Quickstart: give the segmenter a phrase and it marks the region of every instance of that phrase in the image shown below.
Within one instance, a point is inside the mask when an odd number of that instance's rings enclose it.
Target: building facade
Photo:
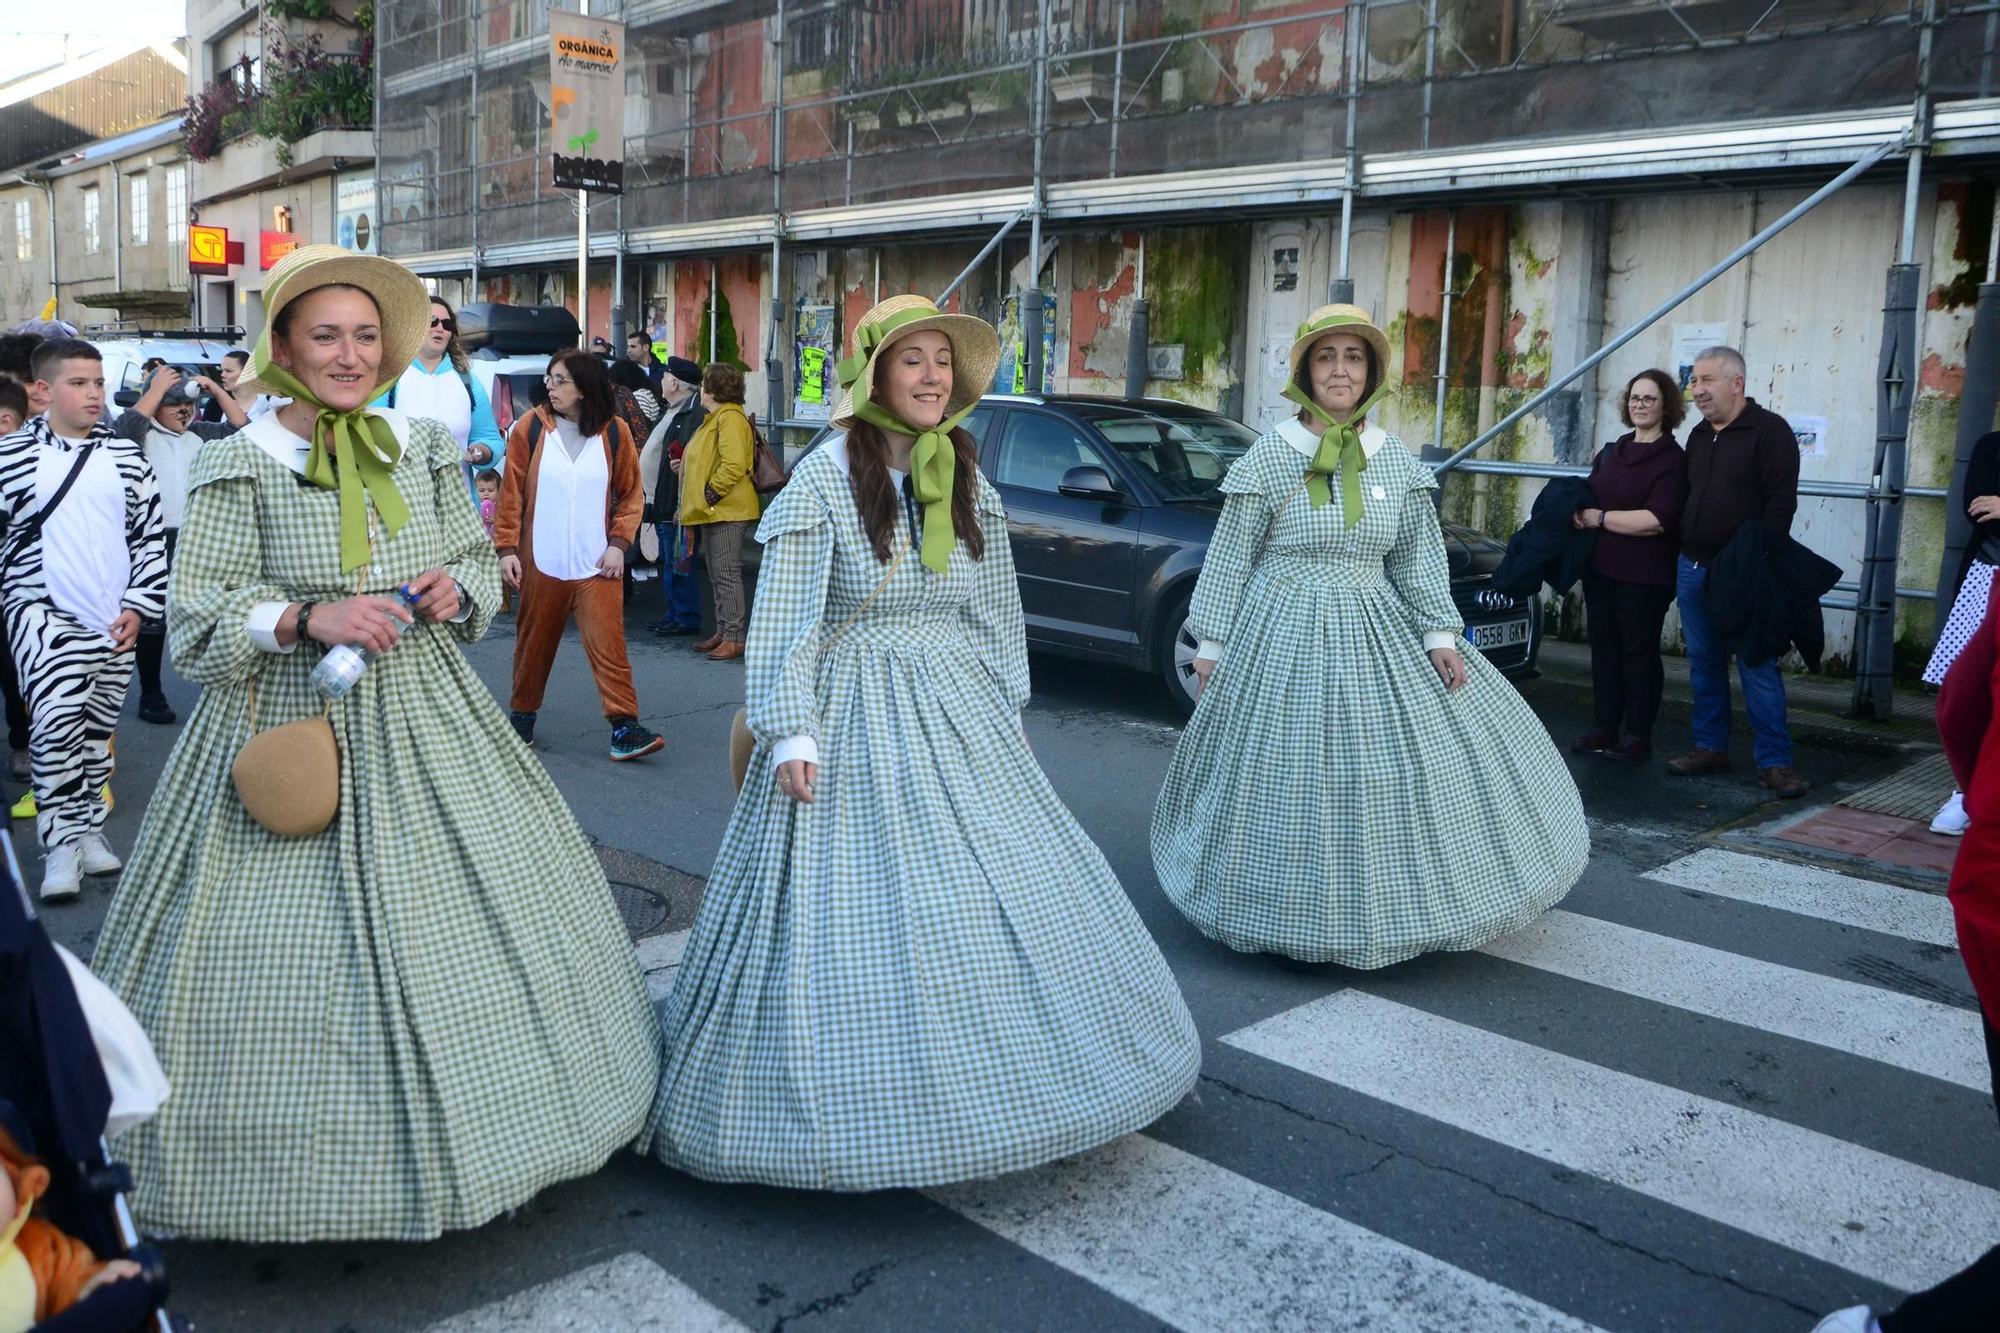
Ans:
[[[80,326],[123,320],[184,319],[189,305],[185,242],[189,176],[179,141],[180,114],[188,83],[184,53],[169,45],[106,50],[0,89],[0,141],[7,160],[0,170],[0,328],[40,315],[54,296],[60,317]]]
[[[1105,0],[594,0],[592,11],[625,21],[625,194],[591,201],[590,330],[610,335],[612,308],[674,350],[741,361],[772,416],[804,417],[794,354],[803,341],[839,337],[878,295],[943,289],[1005,224],[1018,222],[954,292],[954,303],[1001,324],[1022,363],[1020,310],[1031,287],[1047,310],[1048,389],[1123,393],[1133,303],[1149,305],[1146,392],[1180,397],[1262,424],[1281,411],[1282,356],[1299,321],[1344,279],[1393,334],[1399,393],[1385,415],[1411,446],[1460,447],[1871,149],[1889,145],[1883,160],[1483,451],[1486,461],[1579,465],[1618,431],[1617,394],[1633,371],[1681,359],[1695,340],[1736,343],[1750,360],[1752,394],[1808,430],[1807,478],[1866,483],[1873,463],[1885,272],[1908,244],[1924,285],[1909,482],[1947,483],[1972,297],[1986,273],[2000,135],[1995,5],[1965,0]],[[576,303],[576,198],[551,184],[546,0],[383,0],[378,131],[383,247],[459,297]],[[1458,472],[1447,485],[1447,514],[1494,532],[1512,531],[1538,488],[1530,477]],[[1866,511],[1850,498],[1806,500],[1797,532],[1851,572],[1859,568]],[[1930,583],[1943,539],[1942,504],[1913,498],[1900,537],[1906,584]],[[1911,605],[1909,634],[1929,635],[1931,607]],[[1847,616],[1833,616],[1836,665],[1846,653]]]
[[[347,243],[359,249],[373,249],[372,10],[365,0],[341,0],[328,6],[275,3],[262,7],[237,0],[188,0],[187,13],[193,97],[188,120],[191,207],[199,224],[224,229],[236,261],[194,279],[194,315],[205,326],[241,326],[252,340],[262,328],[264,275],[291,247],[306,243]]]

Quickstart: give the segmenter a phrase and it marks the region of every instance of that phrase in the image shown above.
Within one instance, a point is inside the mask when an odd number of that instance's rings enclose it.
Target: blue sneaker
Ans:
[[[625,719],[613,725],[609,756],[614,761],[625,761],[639,758],[656,752],[664,748],[664,738],[642,726],[635,719]]]
[[[510,711],[509,720],[517,734],[524,743],[532,743],[535,724],[537,716],[536,712]]]

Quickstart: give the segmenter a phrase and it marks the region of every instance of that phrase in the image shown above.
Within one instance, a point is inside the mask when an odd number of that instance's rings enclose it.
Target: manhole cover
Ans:
[[[612,880],[610,886],[613,896],[630,938],[636,941],[658,933],[666,926],[672,907],[664,897],[649,890],[628,883]]]

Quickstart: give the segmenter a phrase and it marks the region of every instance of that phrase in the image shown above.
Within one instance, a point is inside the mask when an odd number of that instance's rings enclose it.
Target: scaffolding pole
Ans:
[[[1034,137],[1030,251],[1026,289],[1020,296],[1023,339],[1024,385],[1029,393],[1041,393],[1045,386],[1043,359],[1043,313],[1040,284],[1042,222],[1046,202],[1044,164],[1046,129],[1046,87],[1048,34],[1050,19],[1050,0],[1039,0],[1034,83]]]
[[[1353,209],[1358,169],[1357,133],[1358,97],[1357,67],[1360,35],[1357,30],[1357,15],[1361,9],[1360,0],[1348,0],[1342,23],[1343,52],[1345,63],[1346,118],[1344,144],[1344,160],[1336,276],[1330,288],[1331,302],[1350,305],[1354,299],[1354,285],[1350,269]]]
[[[1031,210],[1023,209],[1004,223],[972,260],[936,297],[936,303],[941,307],[970,277],[994,250],[1000,246],[1006,237]],[[877,298],[879,302],[879,277]]]
[[[783,190],[785,145],[784,88],[786,69],[786,0],[777,0],[772,44],[775,67],[775,93],[773,100],[771,135],[772,206],[773,226],[770,261],[770,300],[766,363],[767,393],[767,423],[772,426],[789,417],[785,392],[789,331],[787,326],[782,273],[782,240],[784,232]]]
[[[1920,18],[1916,92],[1907,140],[1907,165],[1898,261],[1887,274],[1877,402],[1878,428],[1857,603],[1851,712],[1857,717],[1888,720],[1893,714],[1896,597],[1911,410],[1917,392],[1921,266],[1916,261],[1916,240],[1924,154],[1930,127],[1929,87],[1936,0],[1925,0]]]
[[[1455,291],[1456,208],[1448,211],[1448,224],[1443,266],[1440,326],[1435,393],[1433,448],[1424,452],[1433,459],[1443,455],[1448,383],[1449,344]],[[1388,369],[1382,366],[1377,373],[1386,374]]]
[[[1902,146],[1900,139],[1882,142],[1819,189],[1770,224],[1631,325],[1598,350],[1434,467],[1441,477],[1530,414],[1755,251]]]

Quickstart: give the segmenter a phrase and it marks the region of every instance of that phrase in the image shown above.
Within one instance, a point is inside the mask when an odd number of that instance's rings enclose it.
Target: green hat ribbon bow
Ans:
[[[1362,514],[1361,475],[1368,463],[1356,424],[1364,420],[1367,410],[1388,395],[1387,367],[1377,367],[1380,380],[1374,392],[1356,407],[1346,421],[1341,421],[1321,407],[1296,381],[1288,385],[1281,396],[1304,407],[1324,428],[1316,450],[1308,466],[1307,493],[1312,507],[1321,507],[1331,500],[1330,476],[1340,477],[1344,526],[1351,530],[1357,525]],[[1338,331],[1341,325],[1361,322],[1342,316],[1300,326],[1296,338],[1303,339],[1310,335]]]
[[[902,327],[919,320],[936,317],[936,310],[912,309],[856,331],[857,351],[837,365],[838,381],[854,400],[853,415],[886,431],[916,437],[911,455],[910,476],[913,496],[923,507],[923,529],[920,560],[927,567],[944,574],[957,539],[949,508],[955,479],[956,452],[949,435],[976,406],[976,400],[929,430],[918,430],[869,398],[864,376],[871,357]]]
[[[382,523],[392,536],[410,519],[410,511],[392,477],[403,450],[387,420],[370,414],[366,407],[343,412],[327,407],[288,372],[269,361],[268,330],[260,338],[248,372],[274,390],[317,410],[304,477],[309,483],[339,492],[341,570],[348,573],[369,562],[372,553],[367,520],[367,500],[372,500]]]

